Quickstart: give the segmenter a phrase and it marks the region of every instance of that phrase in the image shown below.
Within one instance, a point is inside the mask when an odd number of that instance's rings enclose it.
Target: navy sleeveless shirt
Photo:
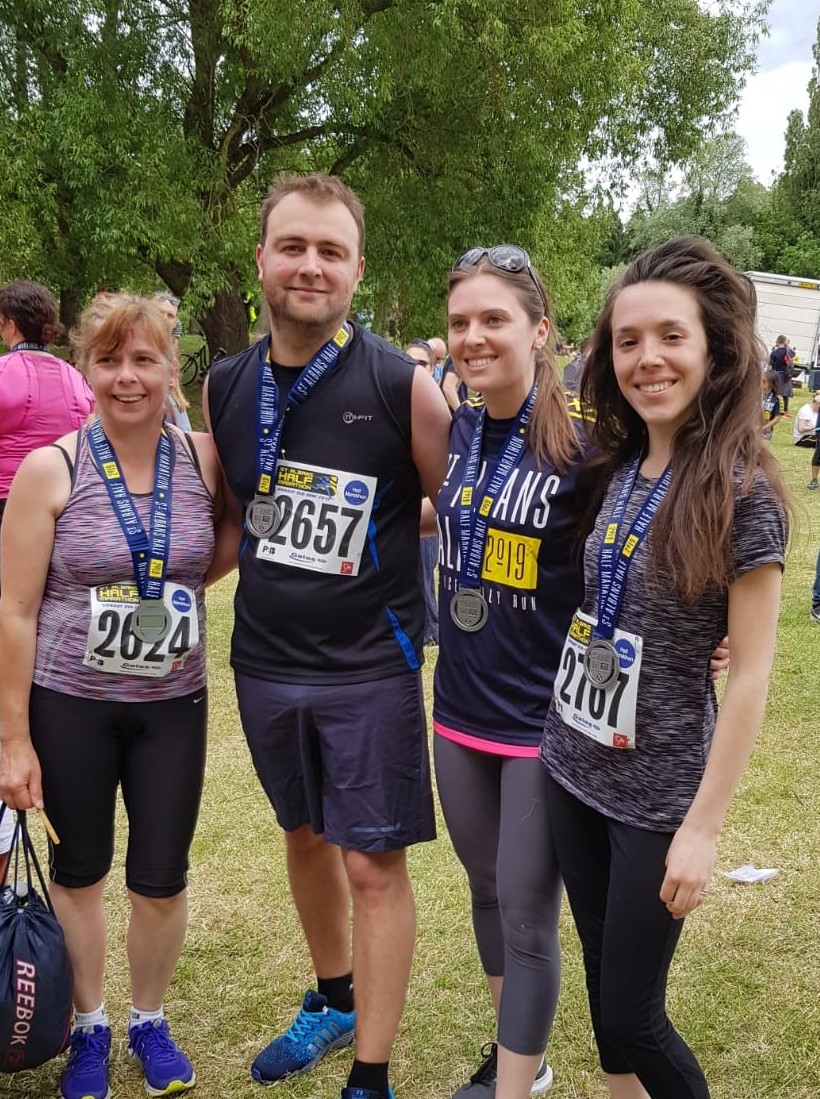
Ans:
[[[271,544],[272,555],[257,557],[258,540],[246,537],[241,547],[231,660],[236,670],[261,679],[304,683],[363,682],[418,668],[422,661],[423,604],[418,575],[419,524],[421,488],[411,451],[411,388],[415,368],[394,346],[355,325],[354,334],[335,366],[303,403],[287,415],[277,472],[277,500],[283,492],[287,520]],[[227,481],[244,510],[255,492],[259,363],[261,342],[240,354],[214,363],[210,374],[208,403],[213,433]],[[330,544],[333,570],[321,565]],[[276,366],[275,377],[299,372]]]

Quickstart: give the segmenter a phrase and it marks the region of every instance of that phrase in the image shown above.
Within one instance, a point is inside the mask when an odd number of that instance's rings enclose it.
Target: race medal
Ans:
[[[451,616],[456,625],[465,632],[478,632],[485,626],[488,619],[488,605],[483,595],[479,590],[468,588],[461,588],[456,592],[451,601],[450,608]]]
[[[271,537],[279,527],[281,522],[281,510],[273,498],[268,496],[256,495],[252,501],[247,505],[245,516],[246,525],[251,534],[258,539],[263,539]]]
[[[161,599],[149,599],[141,598],[133,614],[131,625],[131,633],[141,641],[150,644],[162,641],[169,633],[171,626],[171,616]]]
[[[604,639],[598,638],[592,638],[585,651],[583,659],[584,673],[591,684],[597,688],[606,689],[612,686],[618,681],[619,671],[619,656],[612,643]]]

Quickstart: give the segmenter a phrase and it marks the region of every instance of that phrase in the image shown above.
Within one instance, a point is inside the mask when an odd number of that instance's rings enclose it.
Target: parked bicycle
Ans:
[[[180,381],[183,386],[189,386],[198,381],[204,381],[213,362],[226,356],[228,352],[221,346],[211,358],[207,343],[203,343],[201,347],[194,352],[186,354],[182,357],[180,364]]]

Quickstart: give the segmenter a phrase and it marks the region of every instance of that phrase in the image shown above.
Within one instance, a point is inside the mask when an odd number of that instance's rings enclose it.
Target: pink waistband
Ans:
[[[435,733],[451,741],[474,750],[507,757],[524,758],[538,758],[540,749],[536,746],[516,746],[489,740],[471,735],[448,727],[434,720],[433,725]]]

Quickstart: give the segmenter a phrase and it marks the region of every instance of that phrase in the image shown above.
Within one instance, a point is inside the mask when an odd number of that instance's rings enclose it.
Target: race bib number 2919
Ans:
[[[585,735],[609,747],[627,749],[636,748],[636,718],[637,696],[642,653],[642,637],[615,629],[613,643],[619,659],[618,679],[608,688],[596,687],[584,672],[584,657],[596,622],[578,610],[572,621],[564,646],[554,688],[554,697],[557,710],[564,722]]]

